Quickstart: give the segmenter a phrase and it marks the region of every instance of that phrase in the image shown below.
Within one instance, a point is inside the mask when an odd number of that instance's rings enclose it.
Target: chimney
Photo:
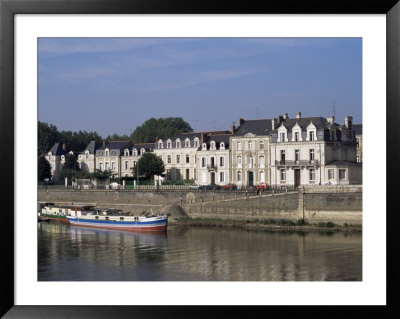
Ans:
[[[205,141],[205,137],[206,139],[207,133],[206,132],[202,132],[201,135],[201,146]]]
[[[238,125],[238,126],[242,126],[240,125],[244,124],[245,120],[243,118],[239,118]]]
[[[344,121],[345,126],[349,129],[352,129],[352,125],[353,117],[351,116],[346,116],[345,119],[345,123]]]
[[[284,120],[282,115],[278,115],[277,120],[277,125],[281,124],[283,121]]]
[[[283,116],[284,121],[285,120],[289,118],[288,115],[288,113],[284,113]]]
[[[272,125],[271,124],[272,130],[275,130],[275,118],[273,118],[271,119],[271,123]]]
[[[327,117],[327,122],[331,124],[333,124],[335,119],[335,117],[334,116],[331,116]]]
[[[66,150],[66,145],[64,142],[62,145],[62,148],[65,152]]]
[[[233,135],[235,132],[235,122],[233,122],[232,124],[232,128],[231,131]]]
[[[296,114],[296,118],[299,119],[301,118],[301,112],[297,112]]]

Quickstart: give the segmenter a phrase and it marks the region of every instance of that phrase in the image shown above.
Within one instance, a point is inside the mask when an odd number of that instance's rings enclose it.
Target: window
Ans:
[[[179,141],[176,142],[176,147],[179,148],[181,147],[181,142]]]
[[[224,142],[221,142],[220,145],[220,149],[225,149],[225,146]]]
[[[237,176],[237,181],[240,182],[241,180],[241,171],[238,171]]]
[[[86,156],[85,156],[87,160],[89,157],[89,153],[86,153]]]
[[[140,155],[143,155],[145,153],[145,149],[142,148],[140,151]]]
[[[176,180],[181,180],[181,176],[180,169],[176,169]]]
[[[260,140],[259,145],[260,150],[264,150],[264,141],[261,141]]]
[[[167,163],[170,164],[171,162],[171,155],[168,155],[167,158]]]
[[[339,169],[339,180],[345,180],[346,178],[346,169]]]
[[[240,156],[237,157],[237,162],[238,168],[241,168],[242,166],[242,157]]]
[[[198,170],[194,169],[194,178],[196,181],[197,177],[197,171]]]
[[[186,148],[190,147],[190,141],[188,140],[185,141],[185,146]]]
[[[295,132],[295,137],[294,139],[297,143],[299,140],[299,132]]]
[[[259,159],[259,166],[260,168],[264,168],[265,164],[265,158],[264,156],[260,156]]]
[[[220,182],[224,182],[224,172],[220,172]]]
[[[260,172],[260,182],[265,182],[265,172]]]
[[[111,165],[111,169],[114,170],[115,170],[115,162],[112,162]]]
[[[135,161],[133,161],[133,167],[135,167],[137,162]]]
[[[248,143],[248,148],[249,150],[253,150],[253,143],[254,142],[250,141]]]
[[[315,157],[314,156],[314,149],[310,149],[309,153],[309,157],[310,161],[314,161]]]
[[[190,158],[188,154],[186,156],[186,163],[190,163]]]
[[[286,181],[286,171],[285,169],[281,169],[280,174],[280,180],[282,181]]]
[[[310,181],[315,181],[315,169],[310,169],[309,172],[309,177]]]
[[[160,140],[158,145],[161,150],[163,147],[163,142],[161,141]]]
[[[137,154],[137,149],[133,149],[133,155],[136,156],[137,156],[138,152]]]
[[[128,161],[125,161],[125,169],[128,169]]]
[[[296,162],[300,160],[300,151],[299,150],[295,150],[295,160]]]
[[[194,143],[195,147],[199,147],[199,141],[196,139]]]
[[[356,160],[359,164],[360,162],[360,157],[361,156],[357,155]]]
[[[240,151],[241,151],[241,142],[237,142],[237,150]]]
[[[314,141],[314,133],[315,132],[311,131],[309,133],[309,141]]]
[[[167,169],[167,175],[166,176],[167,180],[171,180],[172,179],[171,176],[172,178],[171,173],[171,169]]]
[[[334,169],[328,169],[328,178],[329,180],[333,180],[334,178]]]
[[[285,133],[280,133],[280,140],[281,142],[285,142]]]
[[[358,138],[356,138],[357,148],[358,150],[360,147],[360,139]]]
[[[176,163],[179,164],[180,162],[180,155],[176,155]]]
[[[212,157],[210,158],[211,162],[210,164],[211,168],[214,168],[215,166],[215,159],[216,158]]]
[[[109,163],[107,162],[105,162],[105,169],[108,170],[109,168]]]
[[[109,151],[107,149],[105,152],[105,156],[109,156]]]
[[[206,158],[204,157],[200,158],[202,159],[202,167],[205,167],[206,165]]]
[[[219,164],[222,168],[224,165],[224,157],[220,157],[220,162]]]
[[[284,165],[285,161],[285,150],[281,150],[281,161]]]
[[[249,168],[253,168],[253,157],[251,156],[249,157],[248,158],[248,166]]]
[[[120,221],[123,221],[124,219],[124,217],[120,217]]]
[[[210,145],[211,147],[211,149],[215,149],[215,142],[214,141],[210,143],[212,144]]]
[[[171,141],[167,141],[167,148],[172,148],[172,146]]]
[[[129,150],[125,150],[124,153],[125,156],[129,156]]]
[[[101,161],[99,164],[99,169],[102,170],[103,170],[103,164]]]
[[[207,146],[206,143],[203,143],[202,148],[202,150],[207,150]]]

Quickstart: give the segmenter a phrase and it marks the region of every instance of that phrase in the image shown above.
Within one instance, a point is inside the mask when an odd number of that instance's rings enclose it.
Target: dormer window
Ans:
[[[176,141],[176,147],[179,148],[181,147],[181,142],[178,138]]]
[[[225,146],[224,142],[221,142],[220,145],[220,149],[225,149]]]
[[[161,149],[163,148],[163,144],[162,140],[159,140],[158,144],[158,148]]]
[[[129,150],[127,149],[125,149],[124,154],[125,156],[129,156]]]
[[[207,146],[206,143],[203,143],[202,148],[202,150],[207,150]]]
[[[64,154],[63,156],[62,154],[61,159],[64,160],[65,158]]]
[[[280,142],[285,142],[286,136],[286,134],[284,133],[280,133]]]
[[[194,145],[195,147],[199,147],[199,141],[197,137],[194,141]]]
[[[170,140],[168,140],[167,143],[167,148],[172,148],[172,144]]]
[[[106,150],[105,152],[105,156],[109,156],[109,150]]]
[[[133,149],[133,155],[136,156],[138,155],[137,149]]]
[[[309,134],[309,141],[314,141],[315,139],[314,135],[314,131],[310,131]]]
[[[86,151],[85,156],[86,159],[90,158],[89,157],[89,151]]]
[[[313,141],[317,140],[316,132],[316,128],[313,123],[309,123],[311,124],[307,127],[307,141]]]
[[[214,150],[215,148],[215,143],[213,140],[210,145],[210,148]]]
[[[143,147],[140,151],[140,155],[143,155],[145,153],[145,149]]]
[[[190,141],[191,140],[187,139],[185,141],[185,146],[186,148],[190,147]]]

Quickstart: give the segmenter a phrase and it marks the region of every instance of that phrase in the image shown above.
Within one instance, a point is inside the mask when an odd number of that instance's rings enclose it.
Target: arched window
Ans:
[[[161,150],[163,148],[163,144],[162,140],[159,140],[158,145],[158,146]]]
[[[225,146],[224,142],[221,142],[220,145],[220,149],[225,149]]]
[[[195,147],[199,147],[199,140],[200,139],[196,138],[195,137],[194,144]]]
[[[262,139],[259,143],[259,148],[260,150],[264,150],[264,142]]]
[[[140,151],[140,155],[143,155],[145,153],[145,149],[143,147]]]
[[[237,143],[237,150],[240,151],[241,151],[242,147],[242,143],[240,141],[238,142]]]
[[[186,148],[190,147],[190,139],[187,138],[185,141],[185,146]]]
[[[254,142],[250,141],[248,143],[248,148],[249,150],[253,150],[253,143]]]
[[[134,150],[133,148],[133,155],[135,156],[139,155],[138,154],[136,147]]]
[[[125,149],[124,154],[125,156],[129,156],[129,150],[127,149]]]
[[[207,146],[206,143],[203,143],[202,148],[202,150],[207,150]]]
[[[109,150],[106,150],[105,152],[105,156],[109,156]]]
[[[210,144],[210,148],[214,150],[215,148],[215,143],[213,140]]]
[[[181,143],[180,139],[177,139],[176,142],[176,147],[179,148],[181,147]]]
[[[168,140],[167,143],[167,148],[172,148],[172,145],[171,140]]]

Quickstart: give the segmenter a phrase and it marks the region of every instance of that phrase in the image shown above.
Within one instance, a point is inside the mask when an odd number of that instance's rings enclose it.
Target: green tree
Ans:
[[[134,176],[137,177],[137,171],[139,172],[139,176],[141,176],[147,179],[150,179],[154,177],[154,175],[162,175],[165,169],[165,166],[161,158],[153,153],[147,152],[141,157],[133,168],[132,168]]]
[[[62,169],[60,173],[64,178],[66,177],[70,179],[74,179],[76,177],[76,173],[79,171],[80,171],[79,165],[75,156],[76,155],[71,154],[67,154],[65,157],[65,162]]]
[[[158,118],[160,119],[151,118],[143,123],[142,125],[137,127],[130,137],[134,143],[150,143],[155,142],[157,137],[163,139],[177,134],[182,133],[192,132],[193,130],[190,125],[186,122],[180,117],[171,117],[167,118]]]
[[[40,156],[38,159],[38,181],[41,182],[51,178],[51,166],[50,164],[44,156]]]
[[[60,134],[58,131],[56,126],[45,123],[39,121],[38,124],[38,155],[43,155],[48,152],[53,145],[60,140]]]
[[[95,179],[96,179],[102,182],[111,179],[109,178],[113,178],[115,174],[109,169],[102,171],[104,170],[95,169],[95,170],[91,175],[92,178]]]

